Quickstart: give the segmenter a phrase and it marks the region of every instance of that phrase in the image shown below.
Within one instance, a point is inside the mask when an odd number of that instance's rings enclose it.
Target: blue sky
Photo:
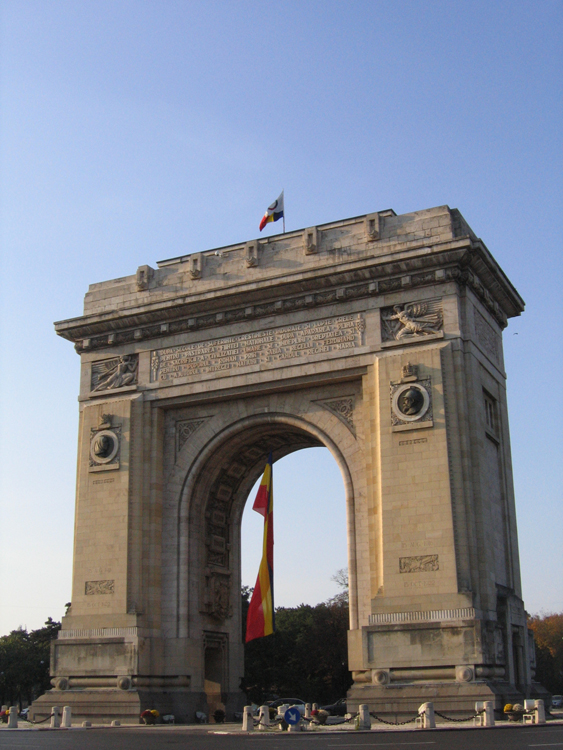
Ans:
[[[563,453],[559,394],[563,369],[561,340],[562,274],[561,90],[563,5],[558,1],[512,2],[299,1],[160,1],[4,0],[1,5],[1,300],[0,357],[1,438],[0,633],[22,624],[37,628],[49,615],[59,619],[70,597],[79,361],[71,344],[56,337],[51,322],[80,315],[87,284],[134,273],[141,264],[254,238],[264,210],[284,187],[288,230],[392,207],[398,214],[444,204],[458,208],[491,251],[528,304],[524,316],[510,322],[504,338],[524,594],[528,610],[563,610],[561,461]],[[327,452],[313,450],[286,459],[276,468],[278,604],[316,603],[337,591],[329,576],[346,563],[342,482]],[[245,582],[255,581],[251,523],[245,520]],[[310,550],[297,558],[294,549]]]

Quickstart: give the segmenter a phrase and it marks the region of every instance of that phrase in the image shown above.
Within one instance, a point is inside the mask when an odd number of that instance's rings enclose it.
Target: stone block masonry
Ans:
[[[443,206],[400,216],[388,210],[158,262],[157,269],[142,264],[131,276],[90,285],[82,316],[55,324],[57,333],[73,343],[81,359],[80,422],[72,604],[52,651],[53,690],[34,704],[31,712],[39,719],[55,704],[69,705],[76,720],[137,721],[141,709],[152,708],[190,722],[198,711],[223,708],[229,717],[244,707],[240,595],[240,525],[245,502],[271,451],[275,461],[293,451],[324,444],[340,466],[345,488],[350,596],[349,666],[355,680],[347,698],[350,709],[366,704],[380,716],[412,716],[431,690],[438,711],[471,713],[475,701],[514,702],[534,691],[530,649],[521,594],[501,335],[509,318],[521,314],[524,303],[485,246],[456,210]]]

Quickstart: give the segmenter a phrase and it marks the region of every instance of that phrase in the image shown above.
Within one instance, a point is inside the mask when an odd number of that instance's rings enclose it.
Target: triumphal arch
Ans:
[[[272,450],[274,459],[311,446],[327,446],[340,468],[345,487],[350,588],[349,668],[354,678],[348,705],[367,703],[380,714],[410,715],[424,699],[449,712],[473,710],[474,700],[514,700],[531,690],[533,658],[521,595],[502,341],[507,319],[523,312],[524,303],[482,241],[473,232],[458,211],[444,206],[403,215],[388,210],[162,261],[156,269],[143,265],[131,276],[91,285],[82,316],[56,323],[57,334],[73,342],[81,360],[80,415],[72,603],[52,652],[53,690],[34,705],[37,718],[52,704],[71,705],[75,716],[137,720],[140,710],[152,707],[186,722],[222,703],[229,715],[244,704],[240,588],[240,525],[244,505]]]

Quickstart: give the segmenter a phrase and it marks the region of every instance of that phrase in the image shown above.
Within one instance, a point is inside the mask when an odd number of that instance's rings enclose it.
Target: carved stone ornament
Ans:
[[[409,362],[402,367],[402,382],[416,381],[418,378],[418,366]]]
[[[223,621],[228,617],[232,616],[232,608],[230,605],[230,582],[228,577],[224,576],[213,576],[211,579],[211,604],[210,613],[217,621]]]
[[[440,299],[417,303],[409,303],[402,305],[397,304],[391,308],[385,308],[381,309],[382,331],[382,341],[401,341],[423,338],[430,335],[437,335],[443,332],[443,317]]]
[[[434,554],[435,555],[423,555],[408,557],[399,558],[399,569],[400,573],[432,572],[439,570],[439,556]]]
[[[97,581],[87,581],[85,584],[85,595],[107,595],[114,594],[114,580],[99,580]]]
[[[482,349],[493,359],[497,362],[499,361],[499,338],[490,324],[485,319],[478,310],[474,307],[474,324],[478,342]]]
[[[345,397],[320,401],[318,403],[333,414],[345,424],[355,437],[356,433],[353,416],[354,416],[355,399],[354,395]]]
[[[231,603],[231,589],[230,574],[213,571],[206,576],[203,612],[210,616],[218,622],[222,622],[226,619],[232,617],[233,611]]]
[[[391,417],[392,425],[406,425],[410,423],[432,421],[431,400],[431,386],[430,379],[428,378],[417,382],[395,383],[391,383],[391,402],[392,412]]]
[[[372,671],[372,680],[373,684],[379,685],[383,685],[388,684],[390,677],[389,672],[386,670],[377,669]]]
[[[137,384],[138,372],[138,354],[132,354],[130,355],[122,355],[116,358],[93,363],[91,373],[91,392],[96,392],[108,390],[115,390]]]
[[[109,469],[111,468],[115,469],[119,468],[119,457],[121,430],[121,425],[117,425],[109,429],[91,429],[90,436],[89,466],[91,470]],[[108,415],[103,415],[102,419],[108,420]],[[105,421],[101,423],[104,426],[109,422]]]
[[[189,439],[205,422],[207,418],[201,419],[184,420],[176,422],[176,452],[179,453],[183,446]]]
[[[456,681],[461,682],[470,682],[474,680],[474,671],[472,667],[466,666],[456,666]]]

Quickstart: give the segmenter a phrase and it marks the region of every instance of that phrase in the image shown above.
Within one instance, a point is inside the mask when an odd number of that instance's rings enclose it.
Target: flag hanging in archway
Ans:
[[[251,599],[247,616],[246,637],[246,642],[272,634],[275,630],[273,594],[273,471],[272,455],[270,455],[257,494],[253,507],[254,510],[264,516],[263,552],[256,584]]]

